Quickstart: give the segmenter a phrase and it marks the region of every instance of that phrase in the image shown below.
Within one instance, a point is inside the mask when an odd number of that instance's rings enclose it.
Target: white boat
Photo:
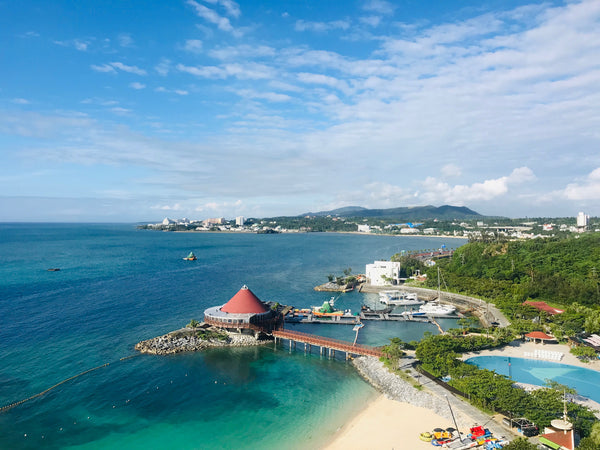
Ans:
[[[456,312],[456,308],[452,305],[442,304],[436,301],[432,301],[434,302],[429,302],[420,306],[419,310],[415,311],[406,311],[402,313],[402,315],[416,317],[421,317],[425,316],[430,317],[440,317],[452,315]]]
[[[423,305],[425,302],[418,300],[417,293],[408,293],[400,291],[383,291],[379,293],[380,297],[380,302],[387,305],[400,306],[412,306]]]

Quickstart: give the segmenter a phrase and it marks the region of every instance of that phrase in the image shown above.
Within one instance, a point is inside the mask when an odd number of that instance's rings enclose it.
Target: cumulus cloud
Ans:
[[[133,89],[138,90],[144,89],[146,86],[145,84],[138,82],[133,82],[128,85]]]
[[[591,200],[600,201],[600,167],[592,171],[586,178],[579,182],[568,184],[563,193],[564,197],[570,200]]]
[[[440,203],[462,205],[471,202],[478,202],[491,200],[507,193],[510,187],[519,184],[534,180],[535,176],[530,168],[524,167],[514,169],[508,176],[486,180],[482,182],[477,182],[470,185],[452,185],[432,177],[427,177],[422,185],[422,191],[418,193],[418,197],[427,203]]]

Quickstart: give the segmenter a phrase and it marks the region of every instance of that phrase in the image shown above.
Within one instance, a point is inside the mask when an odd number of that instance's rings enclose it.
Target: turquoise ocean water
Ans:
[[[0,414],[0,449],[55,448],[147,448],[318,448],[376,393],[346,362],[278,347],[215,349],[206,352],[162,357],[143,355],[120,361],[124,357],[135,355],[135,343],[180,328],[194,318],[201,320],[205,308],[226,302],[246,283],[259,298],[302,307],[320,304],[331,295],[313,291],[313,287],[326,281],[327,273],[341,274],[347,266],[362,274],[366,264],[404,250],[459,247],[464,241],[451,239],[333,234],[285,234],[275,235],[192,233],[169,233],[138,230],[132,225],[0,224],[0,407],[24,399],[78,373],[107,363],[111,364],[67,382],[37,398]],[[360,333],[359,344],[382,345],[395,335],[405,340],[420,339],[425,331],[437,332],[433,325],[408,323],[369,323]],[[295,329],[353,341],[352,327],[340,325],[297,325]],[[339,296],[336,307],[357,311],[362,303],[376,305],[376,295],[351,293]],[[193,250],[199,258],[192,263],[181,259]],[[443,328],[452,325],[452,320],[441,320]],[[57,272],[46,271],[52,267],[62,268]]]

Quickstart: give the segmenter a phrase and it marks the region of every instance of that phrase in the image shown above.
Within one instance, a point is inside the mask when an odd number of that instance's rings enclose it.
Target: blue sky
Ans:
[[[192,218],[291,215],[352,205],[376,208],[433,204],[465,205],[483,214],[517,217],[549,216],[600,215],[600,1],[462,1],[306,0],[265,2],[221,0],[125,1],[0,1],[0,221],[160,221],[164,216]]]

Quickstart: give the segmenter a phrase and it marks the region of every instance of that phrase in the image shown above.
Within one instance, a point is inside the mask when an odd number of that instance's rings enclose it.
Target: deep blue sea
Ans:
[[[451,239],[320,233],[267,235],[216,233],[177,233],[137,230],[134,225],[44,224],[0,224],[0,407],[25,399],[85,370],[110,363],[5,412],[0,412],[0,449],[57,448],[113,449],[318,448],[376,393],[345,361],[277,347],[220,349],[166,357],[135,354],[135,343],[180,328],[194,318],[202,321],[204,308],[227,302],[245,283],[262,300],[304,307],[321,304],[331,294],[315,292],[313,286],[326,282],[328,273],[340,274],[350,266],[354,273],[364,273],[366,264],[404,250],[455,248],[465,241]],[[425,331],[438,332],[432,324],[390,323],[368,323],[360,332],[358,343],[383,346],[395,335],[405,340],[420,339]],[[296,329],[352,341],[355,336],[350,325],[297,325]],[[372,294],[349,293],[339,296],[336,307],[358,311],[362,303],[376,305],[377,297]],[[182,260],[192,250],[198,257],[197,261]],[[451,319],[441,320],[442,328],[452,325]]]

